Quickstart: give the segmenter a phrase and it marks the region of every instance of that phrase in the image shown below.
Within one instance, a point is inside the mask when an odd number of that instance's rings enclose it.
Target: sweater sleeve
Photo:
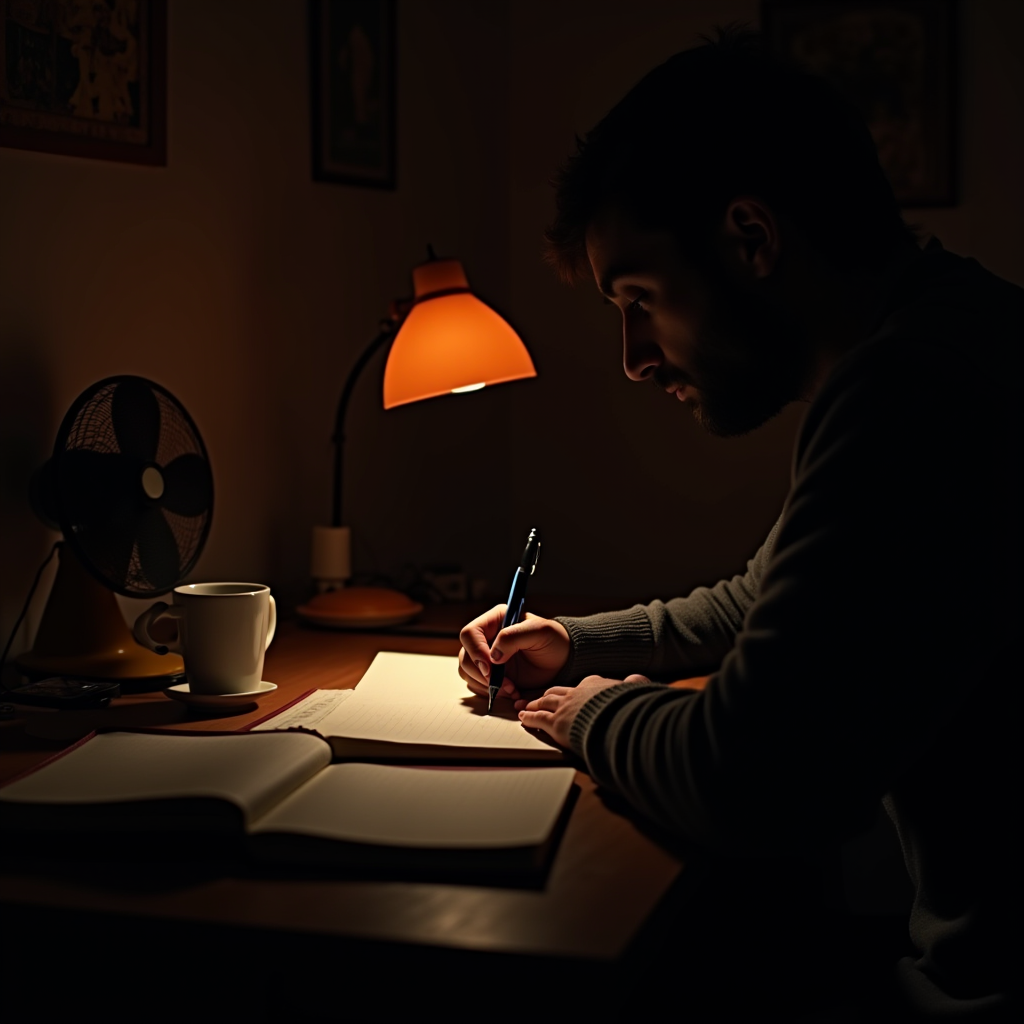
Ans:
[[[570,635],[571,657],[555,682],[575,683],[592,673],[618,679],[635,672],[667,679],[707,674],[717,669],[732,646],[755,599],[782,520],[776,522],[762,546],[747,565],[746,572],[710,587],[698,587],[686,597],[634,606],[624,610],[582,617],[557,617]]]

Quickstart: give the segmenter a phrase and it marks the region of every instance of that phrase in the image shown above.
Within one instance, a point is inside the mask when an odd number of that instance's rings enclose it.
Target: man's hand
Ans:
[[[599,691],[621,683],[649,683],[648,678],[634,673],[623,680],[609,679],[594,675],[586,677],[575,687],[556,686],[549,689],[540,697],[529,702],[520,700],[515,705],[524,726],[543,730],[558,744],[566,748],[570,747],[569,738],[572,725],[583,704]]]
[[[500,696],[518,700],[548,685],[568,661],[571,647],[568,633],[560,623],[528,613],[521,622],[502,630],[506,606],[502,603],[465,626],[459,635],[463,648],[459,654],[459,673],[474,693],[486,697],[492,664],[503,664],[507,666]]]

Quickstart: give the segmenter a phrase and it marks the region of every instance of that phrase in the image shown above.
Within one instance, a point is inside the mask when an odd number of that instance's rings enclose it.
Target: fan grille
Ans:
[[[161,512],[170,528],[178,552],[180,569],[178,576],[169,587],[166,580],[156,583],[148,578],[142,568],[138,542],[134,542],[127,568],[100,548],[90,543],[88,531],[82,531],[72,524],[71,528],[79,553],[94,572],[101,576],[106,584],[121,593],[132,596],[146,597],[165,592],[186,578],[197,562],[208,533],[212,508],[194,516],[180,515],[162,507]],[[63,451],[82,450],[100,453],[119,454],[121,450],[114,429],[111,414],[113,395],[121,379],[114,378],[101,386],[83,402],[66,434]],[[195,454],[207,462],[207,455],[201,439],[187,414],[174,398],[152,382],[146,381],[159,406],[160,422],[155,461],[162,468],[184,454]]]

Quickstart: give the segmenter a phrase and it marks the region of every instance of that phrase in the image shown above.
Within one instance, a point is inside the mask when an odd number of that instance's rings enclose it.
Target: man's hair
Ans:
[[[557,215],[545,234],[545,258],[567,282],[587,273],[586,233],[591,224],[609,208],[628,215],[639,227],[672,230],[683,251],[697,257],[711,228],[720,222],[731,200],[742,195],[758,197],[797,226],[827,261],[842,270],[876,267],[899,241],[915,238],[905,224],[862,115],[826,81],[768,53],[758,35],[729,27],[651,70],[582,140],[555,177]]]

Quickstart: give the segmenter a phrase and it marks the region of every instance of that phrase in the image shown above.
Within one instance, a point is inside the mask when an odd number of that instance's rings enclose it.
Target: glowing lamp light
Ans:
[[[471,292],[461,264],[457,259],[429,260],[413,270],[414,303],[399,330],[390,350],[384,376],[383,401],[385,409],[444,394],[474,391],[486,386],[536,376],[536,370],[525,345],[510,325]]]

